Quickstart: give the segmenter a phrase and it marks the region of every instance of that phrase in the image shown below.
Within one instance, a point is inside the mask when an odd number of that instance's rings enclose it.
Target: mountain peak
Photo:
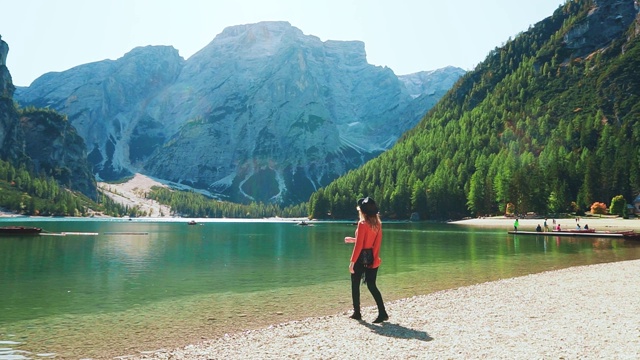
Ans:
[[[250,24],[236,25],[227,27],[215,38],[232,38],[246,34],[249,34],[253,36],[267,36],[275,34],[281,34],[289,32],[296,33],[303,36],[303,32],[286,21],[264,21]]]
[[[136,57],[141,56],[146,56],[169,57],[180,57],[177,49],[172,46],[160,45],[149,45],[143,46],[136,47],[131,50],[123,55],[123,59]]]
[[[250,67],[254,67],[253,61],[257,59],[264,59],[269,58],[283,51],[288,51],[294,48],[299,49],[313,50],[316,55],[329,57],[339,62],[356,66],[366,64],[365,44],[361,41],[340,41],[328,40],[323,42],[318,37],[311,35],[306,35],[299,29],[284,21],[265,21],[251,24],[239,25],[227,27],[206,46],[195,54],[189,60],[193,63],[198,63],[197,68],[199,72],[205,66],[199,63],[204,62],[211,65],[211,59],[225,59],[225,61],[240,62],[247,61]]]
[[[6,61],[9,49],[8,44],[0,37],[0,97],[14,98],[13,96],[15,89],[14,85],[13,85],[11,76],[6,66]]]
[[[284,21],[267,21],[257,23],[233,26],[227,27],[217,36],[213,40],[204,50],[208,48],[224,49],[223,51],[231,51],[242,54],[260,56],[268,56],[272,55],[285,44],[296,39],[306,39],[301,30]],[[314,37],[317,42],[320,39]]]
[[[3,41],[1,35],[0,38],[0,66],[5,65],[6,65],[6,60],[8,53],[9,48],[7,43],[4,41]]]
[[[444,95],[453,85],[458,79],[466,73],[465,69],[451,66],[447,66],[447,67],[435,70],[425,71],[404,75],[397,76],[402,81],[413,98],[423,95],[423,94],[430,95],[438,94],[438,99]]]

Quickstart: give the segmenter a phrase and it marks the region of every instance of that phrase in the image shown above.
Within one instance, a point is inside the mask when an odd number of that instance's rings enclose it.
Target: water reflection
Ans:
[[[328,314],[346,310],[350,308],[348,264],[353,245],[343,243],[344,236],[352,236],[356,228],[349,223],[320,223],[305,227],[289,223],[244,222],[240,223],[203,222],[198,226],[176,223],[85,221],[59,221],[40,224],[46,230],[97,232],[99,236],[39,237],[0,242],[0,339],[9,339],[9,333],[24,344],[12,347],[42,353],[57,352],[62,357],[104,357],[102,352],[138,344],[142,350],[172,344],[179,328],[182,338],[212,336],[221,332],[314,315]],[[615,239],[581,238],[562,238],[550,235],[530,236],[513,236],[500,229],[473,229],[455,226],[419,223],[385,223],[381,254],[383,262],[379,274],[379,285],[388,300],[433,292],[438,290],[576,265],[640,258],[639,245]],[[64,344],[54,340],[52,332],[64,338]]]

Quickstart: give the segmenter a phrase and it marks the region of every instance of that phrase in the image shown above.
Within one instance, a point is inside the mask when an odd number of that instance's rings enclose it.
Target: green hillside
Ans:
[[[490,53],[485,60],[458,82],[454,87],[423,119],[416,128],[406,134],[392,149],[313,194],[310,199],[310,215],[315,218],[354,218],[355,198],[369,194],[379,202],[383,217],[405,219],[416,211],[422,219],[445,219],[505,213],[506,203],[514,204],[516,213],[535,212],[541,214],[586,210],[595,201],[609,203],[614,196],[622,194],[629,203],[640,190],[640,129],[637,124],[640,116],[640,41],[633,20],[603,44],[587,37],[582,47],[569,46],[566,40],[595,18],[588,16],[595,7],[594,1],[569,1],[551,16]],[[597,1],[604,13],[613,1]],[[611,21],[623,21],[611,14]]]

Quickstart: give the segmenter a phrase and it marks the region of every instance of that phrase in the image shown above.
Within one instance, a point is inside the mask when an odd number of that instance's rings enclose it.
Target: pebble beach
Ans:
[[[390,315],[389,321],[381,324],[371,324],[376,315],[375,307],[363,309],[363,321],[352,320],[344,313],[280,324],[257,330],[234,334],[177,349],[155,351],[127,358],[150,359],[416,359],[640,359],[640,299],[637,288],[640,278],[640,260],[628,261],[577,267],[474,285],[396,301],[386,305]]]
[[[161,349],[120,357],[130,359],[250,359],[462,359],[640,359],[640,293],[636,290],[640,280],[640,259],[563,269],[446,290],[387,303],[390,320],[381,324],[370,323],[378,315],[375,307],[363,308],[363,321],[351,320],[348,312],[272,325],[261,329],[231,334],[175,349]],[[633,229],[637,224],[634,220],[600,219],[592,227]],[[511,226],[513,219],[471,219],[461,224],[469,226]],[[525,221],[520,226],[536,226],[537,221]],[[363,296],[369,295],[364,289]]]

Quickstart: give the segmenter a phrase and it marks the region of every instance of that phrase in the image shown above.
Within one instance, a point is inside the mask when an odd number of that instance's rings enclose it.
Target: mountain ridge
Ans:
[[[241,202],[256,201],[288,204],[306,201],[310,193],[347,171],[359,166],[388,148],[426,112],[444,93],[443,89],[425,90],[424,96],[411,96],[404,82],[389,69],[368,64],[363,41],[322,41],[284,22],[263,22],[226,28],[201,50],[185,60],[172,47],[158,48],[154,47],[136,48],[119,59],[81,65],[61,73],[48,74],[34,81],[30,87],[17,89],[16,95],[20,104],[52,108],[66,114],[85,140],[90,161],[99,180],[115,179],[138,172],[218,194],[218,198]],[[465,71],[451,67],[443,78],[444,88],[449,87]]]

